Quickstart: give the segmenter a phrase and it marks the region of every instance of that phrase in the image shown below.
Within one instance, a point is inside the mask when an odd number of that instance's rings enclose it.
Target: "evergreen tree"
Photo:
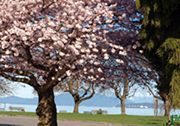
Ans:
[[[180,96],[179,86],[180,74],[180,26],[179,21],[180,23],[180,1],[178,0],[136,0],[136,4],[137,8],[141,8],[144,13],[144,16],[142,20],[142,24],[140,32],[140,37],[141,49],[144,48],[144,53],[143,53],[153,64],[155,69],[156,69],[159,76],[159,83],[157,87],[159,91],[159,94],[164,102],[166,106],[165,107],[165,111],[166,109],[165,115],[169,115],[170,110],[173,106],[174,108],[179,107],[180,100],[179,96]]]

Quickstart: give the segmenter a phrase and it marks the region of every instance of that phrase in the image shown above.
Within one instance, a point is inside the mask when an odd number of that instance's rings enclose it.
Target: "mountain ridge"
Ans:
[[[82,106],[93,106],[110,107],[116,107],[120,106],[120,100],[118,98],[110,96],[101,95],[99,94],[95,94],[93,98],[84,101],[79,105]],[[38,103],[38,98],[23,98],[15,96],[11,96],[7,97],[0,97],[0,103],[18,104],[22,104],[37,105]],[[133,97],[130,99],[126,99],[126,105],[142,105],[146,104],[148,107],[152,107],[153,99],[153,97],[145,97],[147,98],[141,97]],[[55,101],[56,105],[63,106],[74,106],[74,102],[73,98],[69,93],[65,93],[65,94],[56,95],[55,97]]]

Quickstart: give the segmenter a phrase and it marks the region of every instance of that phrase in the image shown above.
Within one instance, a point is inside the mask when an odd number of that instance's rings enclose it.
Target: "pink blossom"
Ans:
[[[96,69],[101,73],[104,71],[100,68]]]
[[[72,76],[78,78],[82,78],[86,77],[89,82],[95,79],[98,84],[107,79],[105,78],[112,79],[120,76],[116,74],[119,69],[123,69],[123,67],[130,67],[124,62],[130,59],[136,64],[138,60],[132,56],[139,55],[137,52],[133,52],[132,45],[141,46],[137,40],[139,27],[132,22],[132,17],[136,17],[136,13],[135,6],[133,6],[134,1],[132,0],[111,0],[106,2],[99,0],[26,0],[28,1],[20,0],[6,0],[0,2],[0,52],[2,52],[0,56],[1,62],[7,64],[1,67],[12,68],[15,73],[9,72],[8,75],[12,74],[15,78],[20,73],[15,71],[23,70],[23,76],[30,79],[34,77],[34,79],[30,81],[38,85],[29,84],[39,91],[44,87],[50,87],[54,86],[68,76]],[[125,4],[128,1],[130,4]]]
[[[116,62],[119,63],[124,63],[124,61],[119,59],[116,59]]]

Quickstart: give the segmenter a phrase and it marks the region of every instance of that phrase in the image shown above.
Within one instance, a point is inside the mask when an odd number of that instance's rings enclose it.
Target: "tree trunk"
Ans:
[[[127,114],[125,112],[125,99],[122,98],[121,101],[121,114],[123,115]]]
[[[171,105],[170,100],[168,95],[164,93],[160,94],[160,95],[164,103],[164,112],[165,110],[164,116],[169,116],[170,114],[171,109]]]
[[[169,99],[164,99],[164,109],[165,111],[164,116],[169,116],[171,108],[170,107],[170,103]]]
[[[38,126],[57,126],[57,114],[56,105],[54,100],[54,96],[53,87],[50,88],[43,92],[38,92],[39,97],[39,101],[38,106],[36,110],[36,114],[40,117],[39,118],[40,123],[39,121]]]
[[[74,110],[73,113],[79,113],[79,102],[75,102]]]

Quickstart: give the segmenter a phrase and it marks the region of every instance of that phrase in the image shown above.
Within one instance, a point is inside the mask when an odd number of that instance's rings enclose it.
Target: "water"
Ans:
[[[120,109],[120,107],[102,107],[86,106],[79,106],[79,113],[84,113],[84,111],[99,110],[99,109],[103,110],[107,110],[108,112],[108,114],[121,114]],[[152,108],[126,108],[126,114],[131,115],[154,115],[154,109]],[[9,108],[10,106],[17,107],[21,107],[25,108],[25,111],[28,112],[35,112],[37,105],[33,105],[19,104],[6,104],[5,109],[5,111],[10,111]],[[64,110],[68,112],[68,113],[72,113],[74,108],[73,106],[57,106],[57,112],[59,112],[59,110]],[[173,114],[180,114],[180,110],[172,110],[171,112],[171,116]],[[4,104],[2,104],[1,103],[0,108],[3,108],[4,106]],[[163,113],[159,114],[162,115],[163,115]]]

